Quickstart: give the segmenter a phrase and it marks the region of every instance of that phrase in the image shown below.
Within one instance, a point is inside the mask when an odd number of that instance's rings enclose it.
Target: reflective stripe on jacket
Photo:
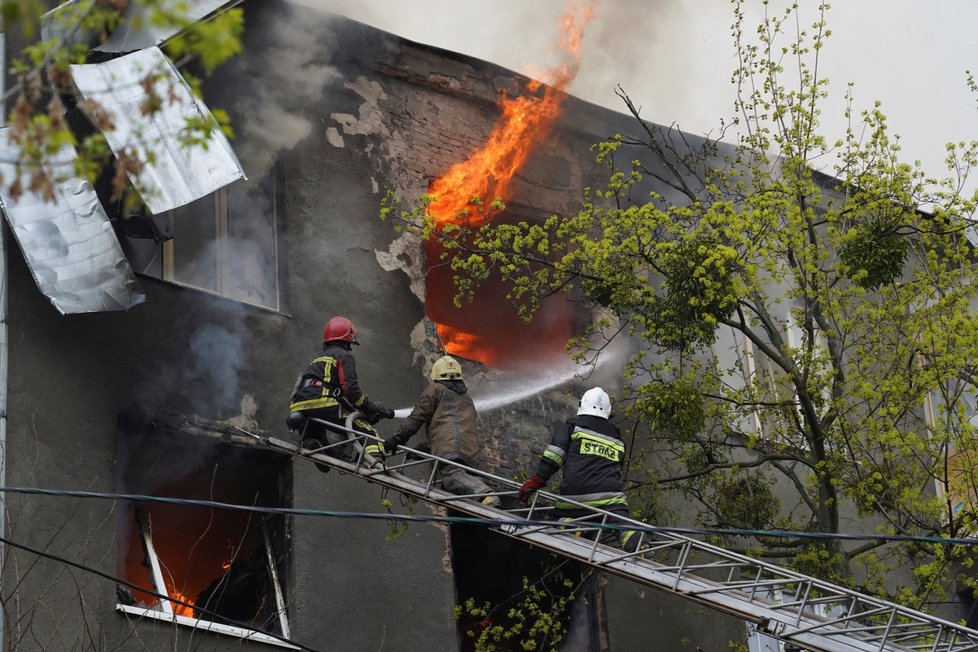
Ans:
[[[625,504],[623,489],[622,472],[625,456],[625,446],[616,427],[605,419],[590,415],[583,415],[569,419],[557,429],[540,460],[537,475],[546,481],[558,471],[563,471],[558,491],[561,495],[596,506],[604,506],[614,504]]]
[[[359,409],[369,403],[367,398],[359,388],[355,359],[348,346],[335,341],[323,344],[323,353],[314,359],[298,379],[290,401],[290,412],[315,410],[346,407],[353,409]]]

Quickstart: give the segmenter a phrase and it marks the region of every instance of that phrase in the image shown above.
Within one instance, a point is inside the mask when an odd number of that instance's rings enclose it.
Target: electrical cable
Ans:
[[[83,564],[14,541],[0,535],[0,543],[67,565],[153,596],[159,599],[175,603],[229,623],[240,628],[253,631],[310,652],[321,652],[318,650],[304,645],[288,638],[266,631],[254,630],[254,626],[235,621],[210,610],[168,595],[165,595]]]
[[[134,494],[48,489],[29,487],[9,487],[0,487],[0,492],[109,500],[140,501],[272,514],[391,521],[479,524],[488,526],[511,525],[524,526],[528,525],[541,526],[554,525],[554,521],[534,519],[490,519],[466,516],[449,516],[341,511],[303,508],[273,507],[227,503],[218,501]],[[978,545],[978,539],[911,535],[891,535],[805,532],[781,530],[734,529],[660,526],[590,522],[580,521],[589,528],[620,531],[631,530],[651,533],[709,536],[735,536],[825,540],[929,543],[971,546]]]

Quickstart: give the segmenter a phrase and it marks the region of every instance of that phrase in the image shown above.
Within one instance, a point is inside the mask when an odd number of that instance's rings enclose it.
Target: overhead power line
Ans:
[[[467,516],[402,514],[387,512],[380,513],[250,505],[230,503],[210,500],[121,493],[50,489],[31,487],[0,487],[0,492],[91,499],[149,502],[281,515],[313,516],[335,518],[413,522],[461,523],[491,526],[510,525],[552,525],[551,521],[516,518],[510,519],[487,519]],[[639,525],[630,522],[626,525],[610,523],[595,523],[592,527],[613,530],[639,530],[651,533],[662,533],[703,536],[729,536],[798,539],[855,541],[887,543],[896,542],[908,542],[978,546],[978,539],[967,537],[950,537],[930,536],[808,532],[784,530],[709,528]]]
[[[243,629],[253,631],[310,652],[320,652],[320,651],[285,637],[266,631],[255,630],[252,625],[238,622],[210,610],[175,597],[165,595],[94,568],[42,550],[17,542],[0,535],[0,543],[67,565],[139,591],[153,596],[159,599],[175,603]]]

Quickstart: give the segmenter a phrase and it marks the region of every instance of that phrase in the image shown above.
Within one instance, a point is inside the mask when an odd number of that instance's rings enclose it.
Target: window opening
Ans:
[[[732,370],[722,378],[726,386],[724,390],[732,394],[747,392],[763,381],[758,373],[752,344],[745,334],[730,328],[720,328],[718,332],[718,336],[712,350],[718,366],[721,370]],[[764,427],[760,412],[756,409],[751,409],[737,417],[737,425],[745,432],[764,434]]]
[[[718,330],[718,337],[712,348],[715,361],[722,370],[732,370],[723,379],[726,391],[733,395],[743,394],[744,399],[763,400],[765,395],[781,399],[792,399],[799,414],[801,409],[794,383],[783,371],[766,358],[756,355],[751,340],[743,333],[730,327]],[[808,444],[804,439],[792,434],[794,428],[778,412],[764,411],[754,408],[748,413],[744,409],[737,424],[745,432],[753,432],[769,440],[807,449]],[[795,351],[804,344],[805,334],[795,321],[789,309],[778,320],[786,346]],[[816,332],[815,350],[820,353],[827,350],[827,343],[822,332]],[[830,390],[826,387],[823,396],[827,405],[831,402]]]
[[[451,523],[451,553],[456,595],[459,648],[462,652],[474,652],[478,636],[486,629],[496,627],[508,629],[518,621],[510,615],[511,610],[529,612],[522,606],[527,599],[537,602],[543,612],[554,616],[567,631],[558,647],[564,652],[596,652],[598,648],[599,621],[596,594],[599,589],[588,566],[536,548],[473,524]],[[577,596],[558,617],[556,613],[560,601],[568,597],[573,590]],[[536,649],[552,649],[553,641],[535,640]],[[490,604],[486,614],[465,607],[468,600],[478,609]],[[507,639],[514,649],[524,649],[513,639]],[[533,588],[524,587],[524,577]],[[523,631],[527,632],[532,624],[528,622]]]
[[[119,611],[286,647],[293,647],[263,632],[288,638],[290,634],[282,580],[286,557],[286,524],[284,516],[190,505],[143,501],[122,508],[117,528],[119,577],[148,590],[120,591]],[[265,452],[197,441],[192,437],[124,433],[120,439],[119,492],[274,507],[284,505],[286,462]],[[183,603],[158,598],[147,591],[165,594]]]
[[[967,425],[961,424],[963,429],[957,436],[966,436],[978,429],[978,399],[962,381],[953,379],[946,382],[944,390],[952,399],[954,406],[949,406],[939,391],[930,392],[924,399],[924,419],[932,437],[940,437],[944,440],[941,447],[941,453],[947,457],[946,462],[948,477],[935,477],[935,486],[937,495],[945,498],[950,502],[952,514],[959,515],[962,511],[973,509],[978,500],[978,493],[975,489],[974,474],[974,450],[969,446],[960,447],[955,445],[955,437],[952,433],[944,432],[950,428],[948,411],[961,410]]]
[[[275,169],[259,181],[239,181],[186,205],[159,215],[134,215],[116,220],[125,252],[136,272],[176,284],[212,293],[238,301],[278,311],[282,309],[280,291],[280,263],[278,255],[277,219],[278,194]]]

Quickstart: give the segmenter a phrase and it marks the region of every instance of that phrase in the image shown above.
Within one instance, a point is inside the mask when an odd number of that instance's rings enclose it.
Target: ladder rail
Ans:
[[[469,515],[497,522],[493,527],[503,534],[608,571],[632,581],[662,589],[720,611],[757,623],[758,630],[786,641],[821,651],[909,652],[919,650],[955,652],[978,651],[978,632],[947,620],[836,585],[675,532],[665,532],[641,522],[586,505],[544,490],[537,491],[528,507],[509,511],[491,508],[477,501],[487,496],[515,496],[521,483],[421,451],[402,446],[404,461],[376,461],[364,452],[363,442],[384,440],[352,428],[358,412],[347,416],[346,427],[320,421],[334,431],[345,432],[354,443],[356,458],[346,461],[328,454],[348,441],[309,450],[273,438],[260,438],[262,442],[397,490]],[[503,490],[464,496],[453,495],[436,487],[438,475],[443,466],[455,466]],[[635,530],[639,537],[639,551],[628,553],[601,543],[598,536],[587,536],[602,530]],[[585,517],[565,522],[547,520],[557,499],[588,513]],[[795,597],[783,603],[770,598],[776,588],[793,591]],[[408,470],[418,470],[430,463],[424,481],[403,474]],[[814,612],[814,606],[822,607],[830,616]]]

